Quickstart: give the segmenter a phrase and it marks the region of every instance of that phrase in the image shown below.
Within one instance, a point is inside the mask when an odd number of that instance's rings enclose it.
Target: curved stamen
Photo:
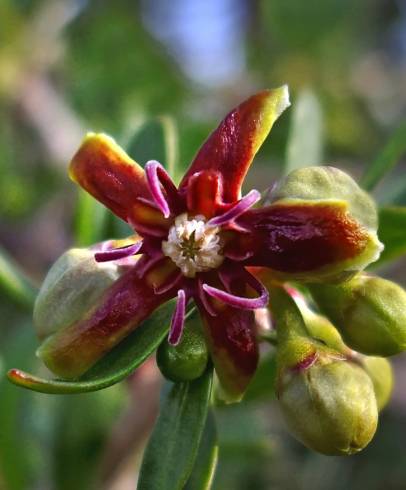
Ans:
[[[260,192],[256,190],[251,190],[251,191],[226,212],[209,220],[208,224],[214,226],[218,226],[223,225],[229,222],[234,220],[242,214],[260,200],[261,196]]]
[[[203,284],[201,279],[199,277],[198,282],[198,296],[207,312],[213,317],[217,316],[217,314],[215,310],[208,300],[206,296],[206,294],[203,288]]]
[[[240,297],[217,288],[212,287],[207,284],[203,284],[202,289],[209,295],[216,299],[220,300],[229,305],[237,308],[253,310],[259,308],[265,307],[267,305],[269,298],[268,292],[261,282],[249,274],[247,273],[245,282],[258,292],[259,297],[253,298]]]
[[[155,254],[151,256],[150,254],[147,255],[143,255],[137,263],[136,266],[137,275],[140,279],[141,278],[156,264],[165,257],[164,256],[161,252],[161,254]]]
[[[246,260],[255,254],[254,253],[254,252],[249,250],[242,253],[235,252],[231,251],[225,251],[224,256],[234,261],[239,262]]]
[[[181,338],[184,326],[186,306],[186,296],[185,291],[182,289],[177,292],[177,301],[175,309],[172,317],[168,341],[172,345],[177,345]]]
[[[95,253],[94,257],[97,262],[105,262],[117,260],[131,256],[136,254],[141,248],[143,244],[143,241],[136,242],[138,243],[118,248],[103,251]]]
[[[163,214],[165,218],[169,217],[171,213],[170,207],[167,199],[162,192],[161,184],[165,189],[165,190],[171,197],[175,197],[177,194],[177,190],[169,175],[161,164],[154,160],[152,160],[147,162],[145,169],[147,179],[152,196],[155,202]]]
[[[165,283],[161,286],[157,288],[153,288],[156,295],[162,294],[167,292],[171,289],[184,277],[182,273],[178,273],[180,274],[175,275],[171,278]]]

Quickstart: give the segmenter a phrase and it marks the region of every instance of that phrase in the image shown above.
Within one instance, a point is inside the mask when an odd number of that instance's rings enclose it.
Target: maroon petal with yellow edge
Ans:
[[[137,197],[151,198],[145,174],[143,168],[130,158],[115,142],[112,138],[104,134],[89,133],[73,158],[70,165],[69,174],[72,179],[99,201],[110,209],[121,218],[128,222],[132,216],[132,206]]]
[[[154,293],[154,286],[149,282],[148,274],[140,280],[136,266],[118,279],[104,294],[97,305],[81,320],[53,334],[42,344],[37,353],[51,371],[61,378],[68,379],[73,379],[81,375],[85,372],[132,331],[158,307],[176,294],[169,292],[159,295]]]
[[[209,137],[197,154],[181,184],[181,188],[187,187],[190,179],[195,173],[205,170],[216,171],[221,174],[223,183],[223,200],[229,203],[239,199],[242,182],[255,155],[271,129],[274,122],[290,104],[287,86],[283,86],[277,89],[262,91],[251,97],[229,113],[213,133]]]
[[[205,336],[208,343],[215,368],[227,401],[239,401],[242,397],[257,368],[258,360],[258,347],[254,329],[254,315],[253,311],[239,309],[224,305],[221,310],[216,308],[216,316],[210,315],[204,307],[199,306],[204,325]]]
[[[248,251],[252,254],[243,263],[247,266],[268,267],[274,271],[285,273],[301,279],[314,279],[319,272],[324,277],[331,272],[337,273],[346,270],[356,270],[375,260],[381,250],[381,246],[374,233],[362,226],[349,214],[347,203],[343,201],[322,201],[314,202],[294,200],[248,211],[237,222],[246,229],[247,233],[235,233],[225,249],[226,255],[244,256]]]

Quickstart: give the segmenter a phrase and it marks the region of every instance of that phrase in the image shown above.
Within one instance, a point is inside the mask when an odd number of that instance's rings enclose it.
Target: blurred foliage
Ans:
[[[77,203],[76,190],[66,176],[67,164],[87,129],[111,133],[142,164],[155,158],[171,168],[176,161],[179,169],[185,168],[208,133],[226,111],[255,90],[288,82],[292,93],[293,107],[274,129],[260,153],[246,184],[264,190],[281,174],[284,166],[333,162],[367,181],[371,187],[392,167],[392,172],[373,190],[378,200],[385,205],[381,211],[383,242],[393,245],[387,248],[386,259],[400,257],[406,249],[404,233],[406,185],[402,124],[406,106],[405,12],[399,0],[217,0],[223,8],[210,10],[211,2],[106,0],[2,0],[0,3],[0,244],[20,267],[11,267],[0,258],[0,490],[69,489],[100,489],[101,465],[115,439],[114,425],[128,408],[131,384],[122,383],[103,392],[57,397],[22,390],[10,384],[2,374],[13,365],[38,372],[39,366],[33,353],[37,344],[31,327],[32,278],[39,283],[49,265],[71,244],[88,244],[96,240],[129,235],[128,227],[82,195]],[[218,427],[219,464],[213,488],[220,490],[280,488],[284,490],[399,489],[405,488],[406,466],[402,462],[406,406],[404,383],[406,366],[403,358],[397,363],[399,391],[385,413],[375,441],[360,455],[350,459],[326,458],[303,449],[285,432],[273,399],[275,367],[271,351],[264,356],[245,403],[234,407],[219,406],[214,411]],[[224,30],[217,44],[225,44],[224,32],[239,39],[243,68],[230,75],[230,79],[211,84],[190,76],[185,59],[186,47],[196,50],[189,59],[208,71],[215,68],[208,52],[197,52],[197,44],[216,37],[218,23],[230,30],[237,15],[242,23],[232,32]],[[138,444],[122,450],[125,464],[129,464],[133,482],[138,462],[132,460],[142,447],[142,435]],[[200,449],[208,465],[196,469],[207,473],[215,446],[215,435],[213,431]],[[160,31],[168,33],[164,42],[146,21],[146,10],[160,21]],[[404,264],[396,268],[397,279],[404,282]],[[108,476],[113,481],[125,472],[125,467]],[[183,32],[183,45],[175,44]],[[234,59],[217,60],[218,65]]]

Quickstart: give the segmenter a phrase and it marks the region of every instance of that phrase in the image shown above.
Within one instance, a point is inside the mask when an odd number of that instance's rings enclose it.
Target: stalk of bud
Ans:
[[[324,314],[329,317],[334,324],[339,330],[346,344],[353,349],[364,354],[380,356],[384,357],[394,355],[406,350],[406,292],[398,285],[390,281],[365,274],[359,274],[350,281],[337,285],[311,285],[310,289],[315,300]]]
[[[278,363],[277,394],[284,417],[293,435],[309,448],[327,455],[348,455],[360,451],[370,442],[376,430],[378,414],[377,405],[372,381],[365,371],[355,363],[348,361],[347,357],[340,352],[325,345],[309,336],[300,311],[294,301],[283,289],[274,287],[271,291],[271,305],[278,332]]]

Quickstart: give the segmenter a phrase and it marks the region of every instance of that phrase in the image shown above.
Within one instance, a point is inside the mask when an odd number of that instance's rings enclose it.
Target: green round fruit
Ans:
[[[208,350],[201,327],[197,324],[188,325],[187,323],[180,342],[177,346],[170,345],[166,338],[157,350],[157,363],[160,370],[164,377],[175,382],[190,381],[199,377],[204,373],[208,362],[209,355]]]

